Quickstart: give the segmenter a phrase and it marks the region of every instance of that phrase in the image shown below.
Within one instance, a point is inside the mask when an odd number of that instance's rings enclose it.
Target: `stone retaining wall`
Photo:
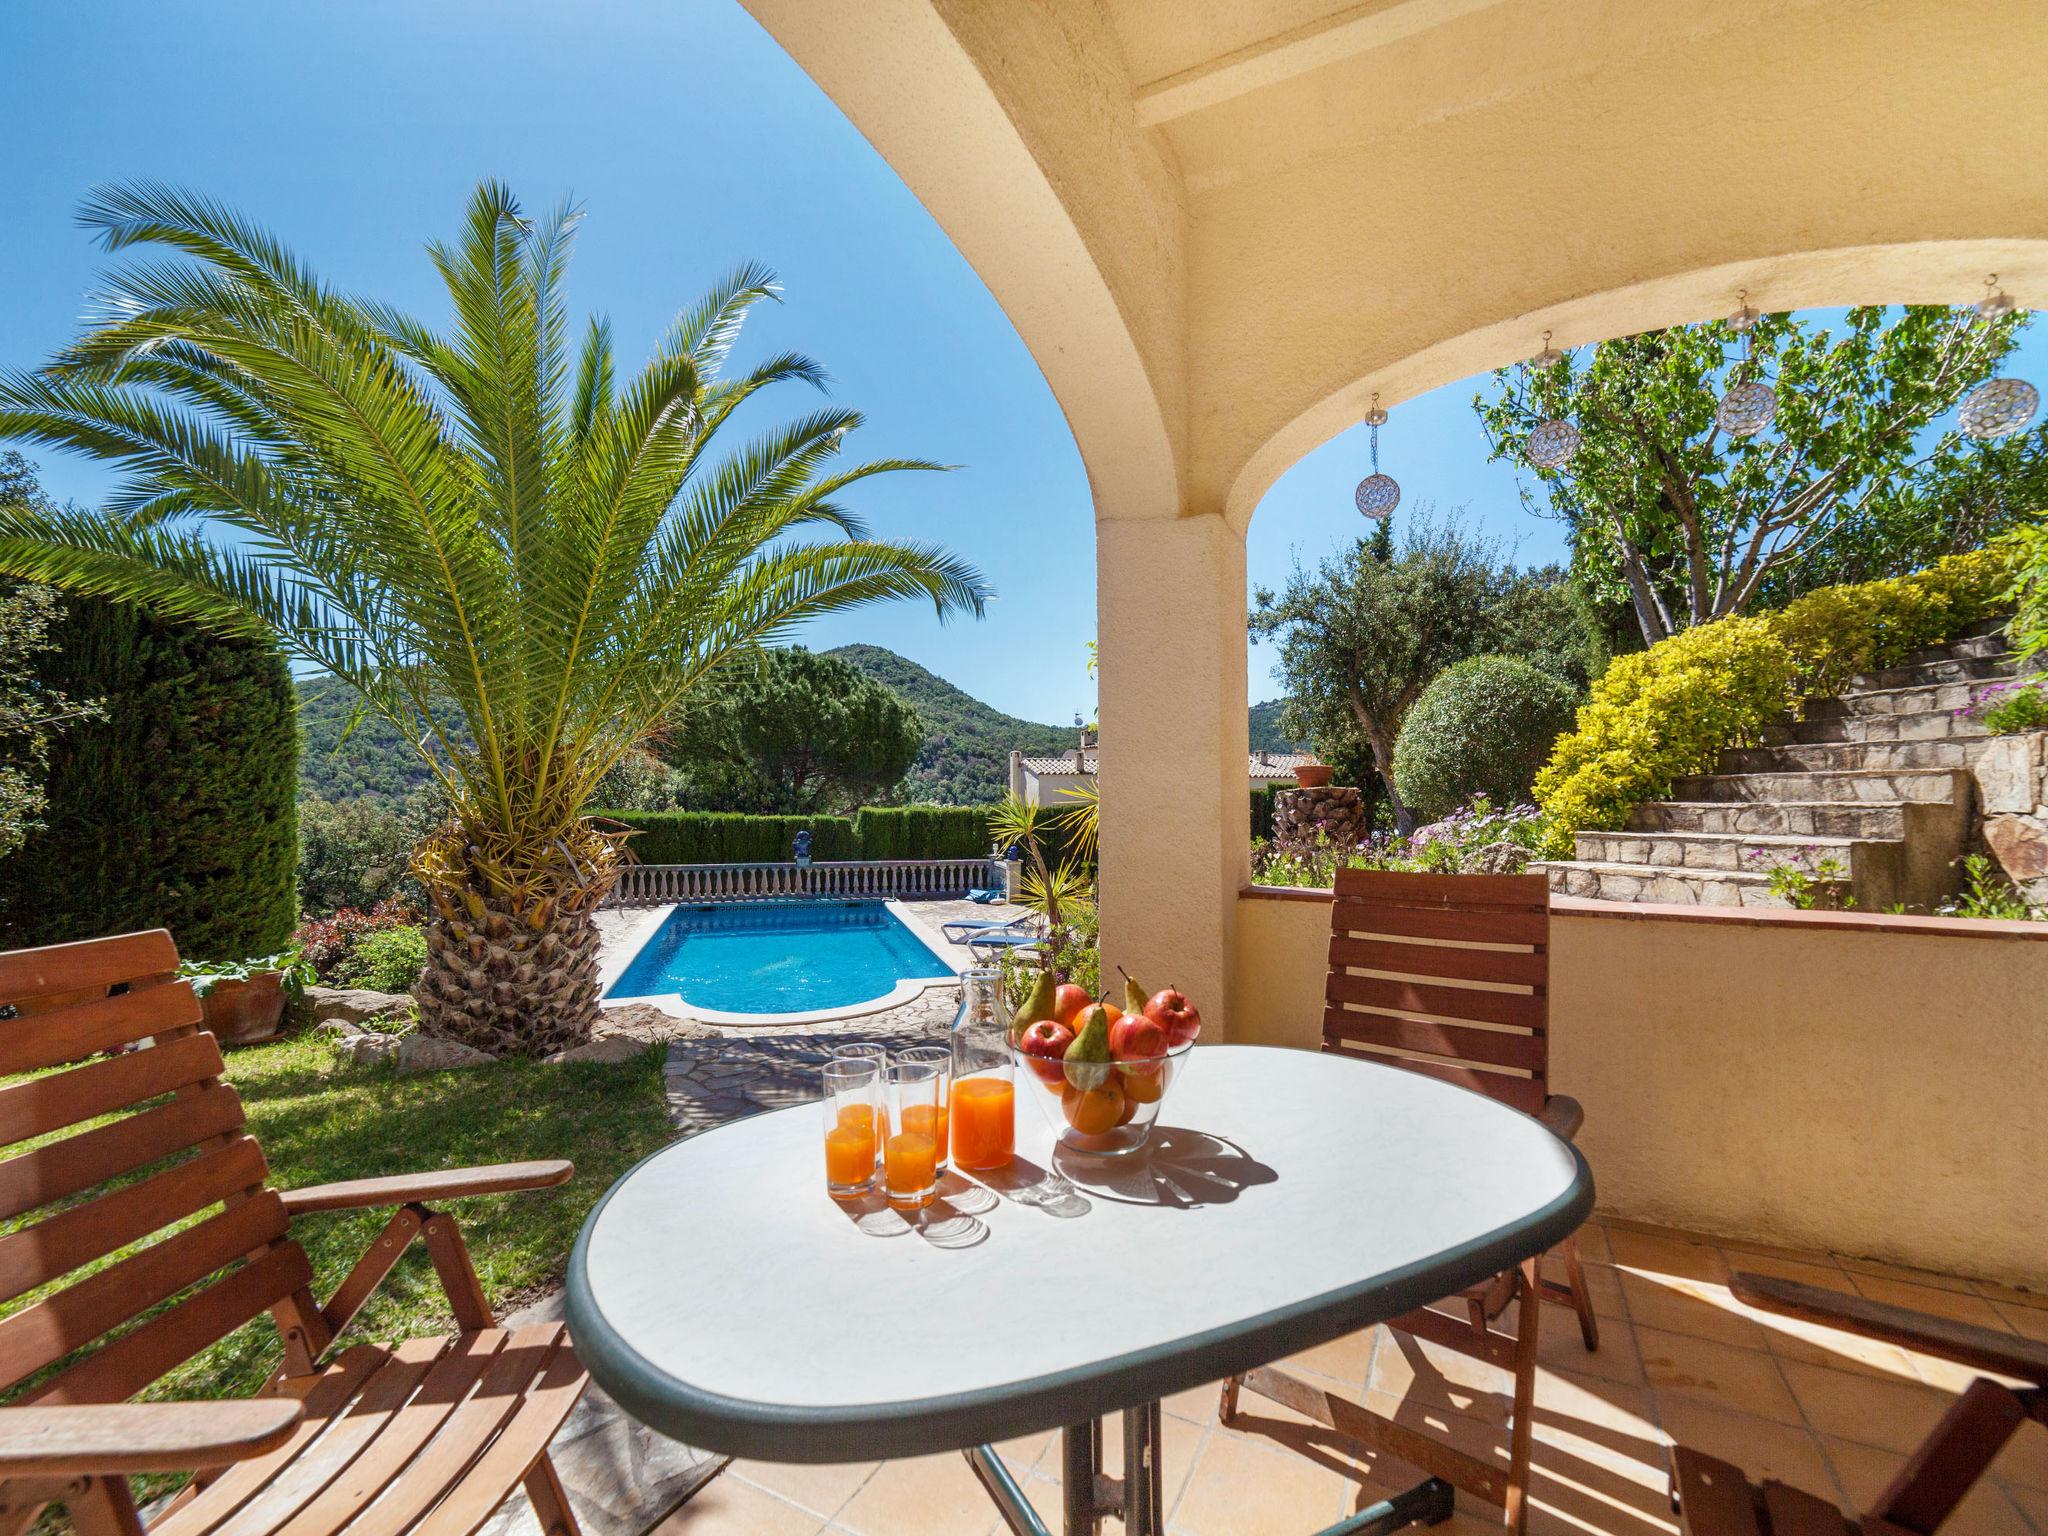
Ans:
[[[2037,910],[2048,910],[2048,729],[1997,737],[1985,746],[1973,767],[1978,792],[1979,834],[1985,848],[2030,905]]]

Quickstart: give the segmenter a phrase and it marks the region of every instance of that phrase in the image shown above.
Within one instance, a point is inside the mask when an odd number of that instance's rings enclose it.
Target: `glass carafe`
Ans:
[[[977,1171],[1001,1168],[1010,1162],[1014,1147],[1014,1062],[1010,1037],[1011,1016],[1000,971],[993,967],[976,967],[961,975],[961,1002],[951,1029],[952,1073],[950,1123],[953,1163],[961,1169]]]

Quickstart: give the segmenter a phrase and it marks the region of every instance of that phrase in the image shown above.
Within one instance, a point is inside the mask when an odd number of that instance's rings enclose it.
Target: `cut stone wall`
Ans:
[[[1356,787],[1327,786],[1282,790],[1275,795],[1273,833],[1276,841],[1311,838],[1319,829],[1334,843],[1353,847],[1365,840],[1365,811],[1361,791]]]
[[[1986,743],[1972,768],[1977,784],[1980,821],[1978,831],[1985,848],[2032,908],[2048,910],[2048,729],[1997,737]]]

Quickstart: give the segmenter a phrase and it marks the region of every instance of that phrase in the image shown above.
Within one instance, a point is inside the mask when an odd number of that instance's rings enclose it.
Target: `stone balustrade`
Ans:
[[[995,860],[979,859],[922,860],[822,861],[806,865],[784,862],[704,864],[639,864],[628,866],[607,904],[621,906],[814,898],[959,898],[972,889],[1001,885],[1001,872]]]

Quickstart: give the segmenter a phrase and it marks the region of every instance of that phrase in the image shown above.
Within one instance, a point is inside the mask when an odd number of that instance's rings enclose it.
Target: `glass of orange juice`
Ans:
[[[898,1060],[891,1063],[887,1074],[892,1126],[884,1145],[884,1185],[889,1204],[899,1210],[917,1210],[929,1205],[934,1198],[939,1157],[936,1129],[938,1122],[941,1075],[934,1062]]]
[[[862,1058],[834,1058],[823,1066],[824,1145],[828,1193],[838,1199],[857,1199],[873,1190],[886,1119],[882,1106],[882,1074],[873,1060]]]
[[[920,1046],[897,1051],[893,1059],[903,1062],[928,1062],[938,1070],[937,1104],[935,1116],[925,1117],[920,1106],[912,1106],[919,1111],[915,1120],[898,1120],[903,1129],[920,1128],[931,1134],[937,1150],[936,1175],[943,1181],[949,1166],[949,1121],[952,1054],[950,1046]]]
[[[889,1053],[882,1044],[867,1042],[851,1042],[834,1045],[829,1052],[830,1058],[873,1062],[876,1072],[875,1131],[875,1154],[877,1175],[881,1170],[883,1143],[887,1135],[888,1102],[886,1076],[890,1058]]]

